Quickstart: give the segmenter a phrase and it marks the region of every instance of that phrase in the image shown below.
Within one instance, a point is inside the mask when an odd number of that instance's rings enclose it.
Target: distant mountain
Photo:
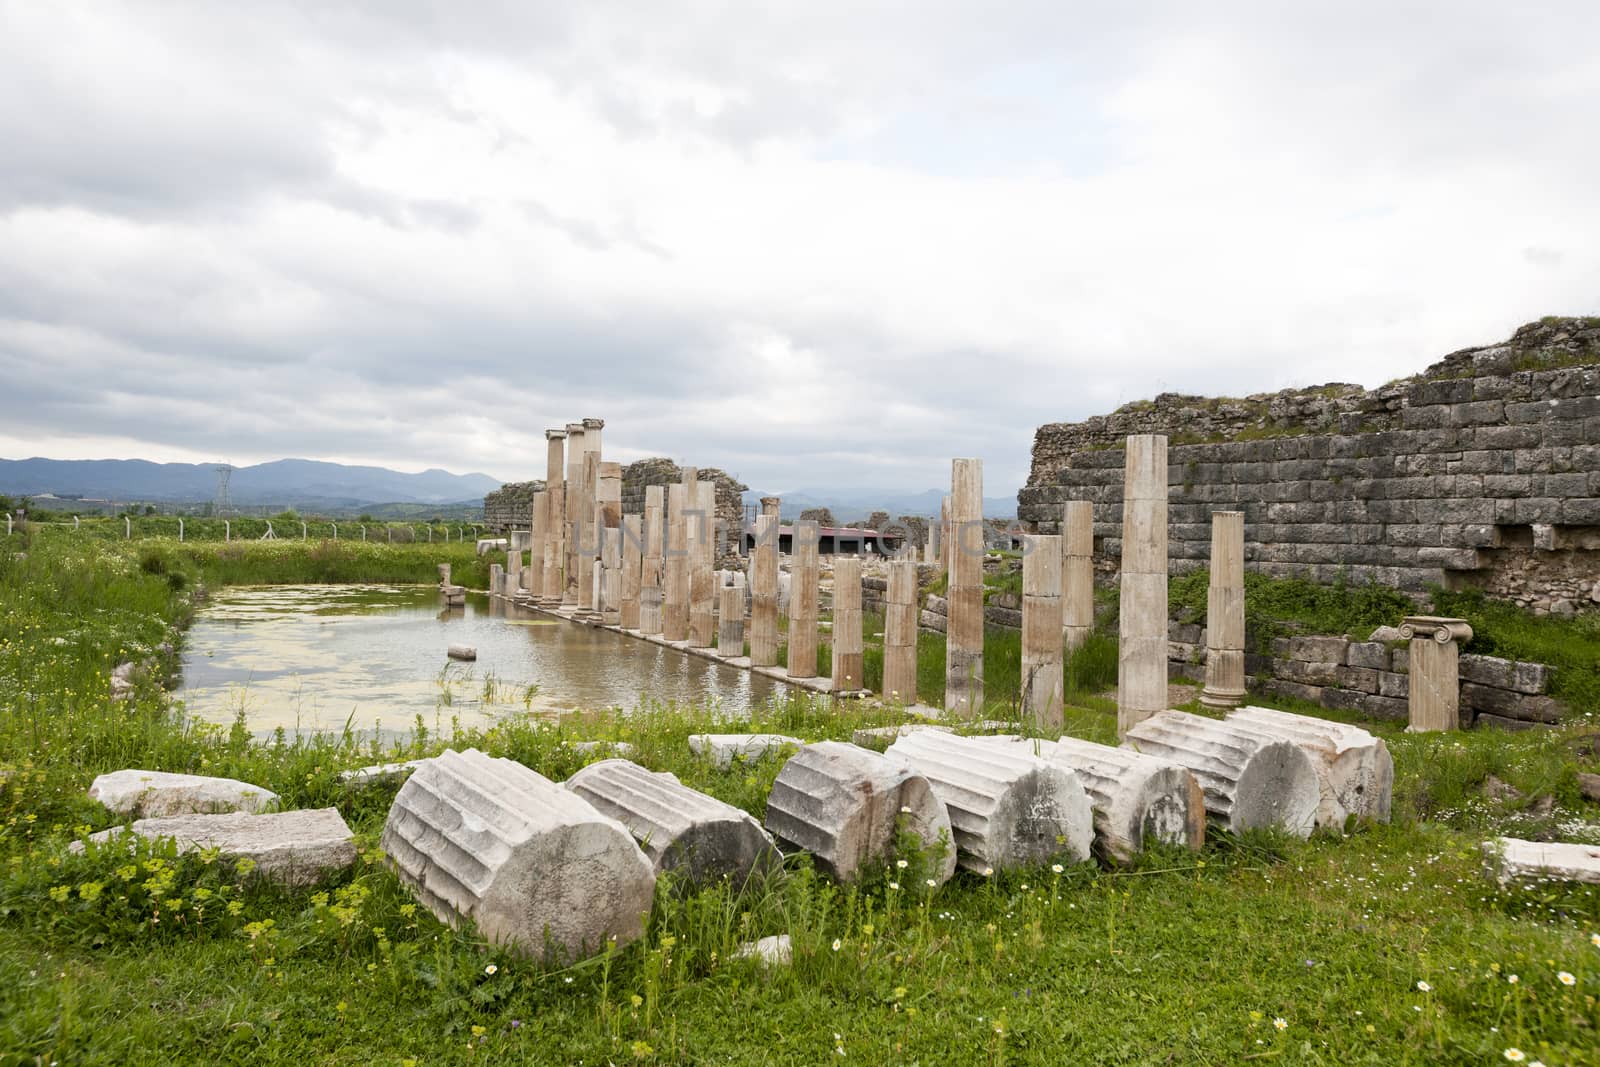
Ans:
[[[483,495],[500,487],[500,481],[480,473],[458,475],[437,469],[410,474],[384,468],[299,459],[286,459],[235,469],[230,478],[230,499],[240,506],[276,505],[333,509],[385,503],[445,505],[476,501],[480,507]],[[70,461],[32,458],[23,460],[0,459],[0,493],[16,496],[48,494],[155,503],[197,503],[213,499],[217,487],[214,465],[121,460]]]
[[[777,494],[761,491],[749,491],[744,494],[745,504],[758,506],[762,495],[778,495],[782,497],[782,513],[786,518],[797,517],[803,510],[827,506],[841,523],[859,520],[878,510],[887,511],[893,519],[903,515],[934,517],[938,515],[945,492],[936,489],[914,492],[900,489],[848,488],[806,488]],[[984,497],[984,516],[992,518],[1015,517],[1017,507],[1015,495],[1002,497]]]

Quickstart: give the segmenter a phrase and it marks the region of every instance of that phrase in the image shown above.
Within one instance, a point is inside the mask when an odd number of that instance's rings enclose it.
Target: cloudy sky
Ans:
[[[587,415],[607,418],[606,452],[624,461],[658,453],[733,470],[757,488],[938,485],[954,455],[983,457],[989,496],[1025,480],[1032,429],[1168,390],[1237,394],[1333,380],[1378,384],[1545,314],[1600,313],[1599,4],[1119,3],[675,3],[58,3],[0,0],[0,455],[250,462],[288,455],[528,478],[543,470],[542,430]]]

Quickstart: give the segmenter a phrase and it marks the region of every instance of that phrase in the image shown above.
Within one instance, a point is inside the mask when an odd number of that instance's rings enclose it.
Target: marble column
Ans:
[[[545,431],[547,448],[545,541],[541,549],[544,561],[542,590],[537,591],[545,605],[552,606],[560,602],[565,585],[562,572],[566,542],[564,498],[567,431],[563,429],[550,429]]]
[[[1126,441],[1125,471],[1119,600],[1120,626],[1118,686],[1118,726],[1119,738],[1140,721],[1166,708],[1168,691],[1168,625],[1167,438],[1163,435],[1130,435]]]
[[[1409,677],[1409,733],[1458,729],[1460,712],[1459,646],[1471,640],[1473,633],[1467,620],[1447,617],[1416,616],[1404,618],[1400,629],[1401,637],[1409,641],[1408,663]]]
[[[983,562],[985,551],[982,523],[982,462],[977,459],[955,459],[952,465],[952,490],[949,500],[950,542],[947,549],[949,564],[945,710],[962,717],[978,718],[984,706],[983,648],[984,636]]]
[[[778,497],[762,498],[763,513],[756,519],[750,566],[751,622],[749,638],[752,666],[773,666],[777,663],[779,582],[778,578],[779,532]]]
[[[888,565],[885,616],[883,674],[881,688],[883,698],[890,703],[907,706],[917,703],[918,568],[914,559],[892,560]]]
[[[660,485],[646,486],[643,522],[644,548],[642,558],[640,582],[640,629],[643,634],[654,636],[663,633],[663,570],[666,529],[664,504],[665,488]]]
[[[536,599],[542,596],[545,540],[548,509],[548,491],[540,490],[533,494],[530,518],[530,550],[525,585],[531,597]]]
[[[643,548],[643,516],[631,514],[622,517],[620,620],[619,625],[624,629],[641,630],[641,605]]]
[[[808,679],[816,676],[818,636],[818,607],[820,572],[818,524],[813,520],[799,520],[793,525],[791,588],[789,607],[790,622],[787,655],[787,672],[790,677]]]
[[[579,517],[584,528],[580,542],[577,562],[579,603],[580,609],[594,611],[593,578],[595,565],[602,548],[601,527],[598,520],[600,467],[602,462],[602,433],[604,421],[597,418],[585,418],[583,422],[584,435],[582,455]]]
[[[1239,511],[1219,511],[1212,514],[1211,562],[1208,589],[1205,684],[1200,698],[1204,706],[1221,709],[1236,708],[1243,703],[1246,693],[1244,661],[1245,614],[1243,581],[1244,513]]]
[[[1061,537],[1052,535],[1028,535],[1023,538],[1021,669],[1021,708],[1023,718],[1041,730],[1059,732],[1063,724],[1064,649]]]
[[[862,564],[860,558],[835,556],[833,563],[833,617],[831,646],[832,656],[832,689],[835,694],[864,690],[864,664],[862,598]]]
[[[663,638],[670,642],[685,642],[689,635],[689,577],[687,505],[688,487],[680,483],[667,486],[666,533],[663,558]]]
[[[708,648],[712,646],[715,632],[716,577],[715,568],[715,482],[697,481],[691,484],[691,507],[689,515],[691,526],[689,643],[691,647]]]
[[[563,560],[562,569],[563,585],[561,602],[564,607],[576,608],[579,602],[578,541],[589,521],[582,492],[585,428],[581,421],[566,425],[566,464],[562,548]]]
[[[745,608],[745,583],[743,572],[729,572],[729,581],[719,587],[718,627],[717,648],[719,654],[725,658],[743,657],[745,640],[744,614]]]
[[[1093,540],[1093,504],[1086,501],[1070,501],[1065,504],[1062,527],[1063,634],[1066,650],[1075,649],[1085,641],[1093,630],[1094,621]]]

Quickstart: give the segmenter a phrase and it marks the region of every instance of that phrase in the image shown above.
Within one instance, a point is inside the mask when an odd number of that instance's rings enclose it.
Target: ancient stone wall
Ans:
[[[718,565],[729,565],[738,558],[738,549],[745,523],[744,516],[743,493],[749,488],[721,470],[714,468],[699,468],[699,479],[716,482],[716,521],[718,541]],[[627,465],[623,470],[622,493],[623,514],[643,514],[646,488],[652,485],[670,485],[682,481],[682,468],[666,457],[653,457]]]
[[[529,529],[531,525],[531,511],[533,495],[545,488],[544,480],[506,483],[501,488],[486,495],[484,499],[484,523],[494,532],[503,533],[511,529]]]
[[[1040,532],[1058,533],[1063,502],[1080,498],[1094,503],[1097,568],[1114,572],[1119,552],[1124,437],[1133,433],[1166,433],[1170,439],[1170,562],[1175,573],[1202,567],[1208,558],[1211,512],[1224,509],[1245,511],[1247,568],[1275,576],[1382,583],[1419,594],[1432,582],[1454,588],[1477,587],[1537,610],[1565,614],[1600,597],[1600,319],[1549,319],[1523,327],[1506,343],[1454,353],[1421,374],[1371,391],[1344,384],[1227,400],[1165,394],[1080,423],[1045,425],[1036,432],[1031,479],[1019,495],[1019,519]]]

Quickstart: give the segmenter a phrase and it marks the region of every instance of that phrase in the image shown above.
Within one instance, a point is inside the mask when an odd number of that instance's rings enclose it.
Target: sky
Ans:
[[[1167,391],[1238,395],[1341,380],[1375,386],[1548,314],[1600,314],[1599,4],[1042,2],[572,3],[52,3],[0,0],[0,455],[250,463],[288,456],[522,478],[543,476],[545,428],[604,417],[606,456],[626,462],[654,454],[731,471],[755,488],[947,486],[951,456],[983,458],[986,495],[1007,495],[1026,480],[1033,430]]]

